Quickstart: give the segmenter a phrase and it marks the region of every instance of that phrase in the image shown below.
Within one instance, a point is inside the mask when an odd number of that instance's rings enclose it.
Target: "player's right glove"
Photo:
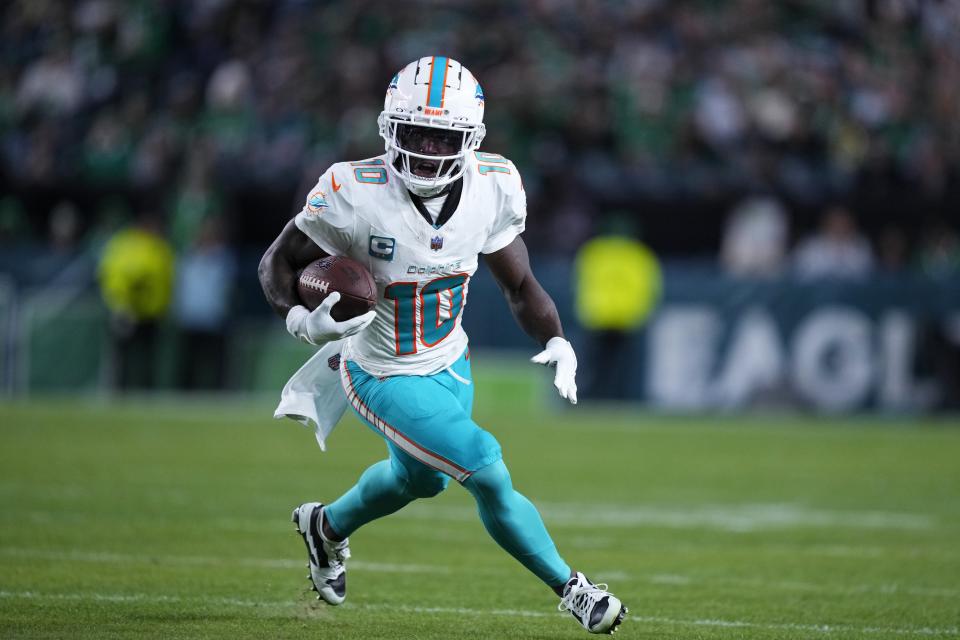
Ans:
[[[533,363],[556,367],[554,384],[560,395],[572,404],[577,404],[577,390],[575,378],[577,367],[577,359],[571,344],[560,336],[552,338],[547,342],[543,351],[531,358]]]
[[[313,312],[300,305],[291,308],[286,318],[287,331],[297,339],[320,347],[325,343],[355,335],[369,325],[376,318],[376,313],[372,310],[362,315],[343,321],[335,321],[331,315],[331,309],[339,301],[341,296],[339,292],[331,292]]]

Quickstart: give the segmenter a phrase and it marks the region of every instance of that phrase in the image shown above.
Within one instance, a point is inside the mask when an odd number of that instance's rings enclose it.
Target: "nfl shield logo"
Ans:
[[[431,238],[430,248],[434,251],[438,251],[442,249],[443,243],[443,238],[439,236]]]
[[[342,354],[338,353],[328,358],[327,363],[328,367],[333,371],[337,371],[340,367],[341,355]]]

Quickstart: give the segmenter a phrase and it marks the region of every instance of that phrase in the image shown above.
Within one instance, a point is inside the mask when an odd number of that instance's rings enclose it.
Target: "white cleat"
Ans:
[[[562,597],[558,609],[562,611],[568,611],[591,633],[600,633],[613,634],[628,612],[628,610],[618,598],[609,592],[606,584],[593,584],[582,573],[578,572],[565,585]]]
[[[315,502],[302,504],[293,510],[292,519],[298,532],[303,538],[308,550],[308,563],[309,573],[306,578],[313,583],[313,590],[317,592],[317,600],[321,599],[332,605],[339,605],[345,600],[346,592],[345,562],[350,556],[348,538],[338,542],[327,540],[322,533],[322,526],[324,518],[324,504]]]

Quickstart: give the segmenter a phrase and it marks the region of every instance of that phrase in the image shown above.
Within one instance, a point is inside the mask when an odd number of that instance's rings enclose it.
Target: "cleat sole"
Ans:
[[[628,612],[628,608],[624,606],[621,606],[621,609],[618,615],[611,625],[611,627],[605,632],[609,635],[614,634],[621,623],[622,623]]]

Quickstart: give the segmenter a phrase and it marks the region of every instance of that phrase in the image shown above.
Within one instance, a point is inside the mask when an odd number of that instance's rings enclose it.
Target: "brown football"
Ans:
[[[331,316],[338,321],[346,320],[363,314],[372,309],[377,301],[377,288],[372,275],[362,264],[350,258],[341,256],[328,256],[312,262],[301,271],[298,277],[298,294],[304,306],[311,310],[316,309],[329,294],[335,291],[341,293],[341,298],[331,310]]]

